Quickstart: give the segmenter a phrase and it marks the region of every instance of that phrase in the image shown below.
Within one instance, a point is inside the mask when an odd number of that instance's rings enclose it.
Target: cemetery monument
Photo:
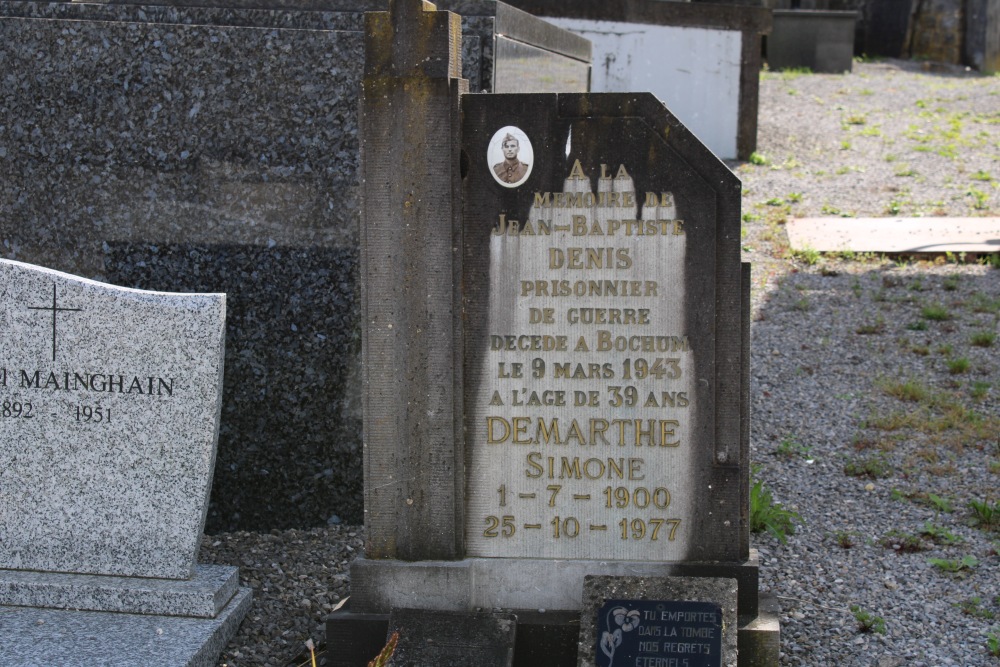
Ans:
[[[592,665],[598,640],[591,615],[611,599],[623,610],[603,632],[618,640],[646,602],[649,614],[696,616],[708,625],[688,626],[714,665],[776,665],[778,624],[758,600],[757,558],[748,541],[749,266],[740,263],[740,181],[650,94],[468,94],[461,72],[457,17],[418,0],[394,0],[388,13],[369,14],[362,106],[362,286],[366,552],[352,567],[350,608],[331,616],[327,635],[337,665],[362,664],[377,653],[391,624],[410,653],[434,643],[427,624],[452,624],[458,612],[473,635],[491,638],[468,644],[461,659],[452,647],[418,664],[474,664],[510,655],[509,665]],[[502,633],[512,613],[517,621],[514,633]]]
[[[165,294],[121,288],[22,263],[0,259],[0,416],[0,665],[156,665],[160,667],[212,666],[249,608],[251,591],[239,587],[238,567],[196,564],[214,469],[221,399],[225,294]]]

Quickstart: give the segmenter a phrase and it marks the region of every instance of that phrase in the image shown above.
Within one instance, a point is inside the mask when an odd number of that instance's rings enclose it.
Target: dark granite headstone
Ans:
[[[516,615],[509,613],[429,611],[411,609],[396,609],[390,615],[388,636],[398,631],[399,641],[387,667],[510,667],[513,661],[516,624]]]
[[[251,0],[234,3],[200,0],[152,3],[0,2],[0,257],[32,263],[117,285],[157,291],[227,293],[229,305],[221,427],[207,531],[258,530],[362,521],[360,315],[358,304],[358,94],[364,61],[364,12],[387,8],[388,0]],[[446,1],[461,14],[463,74],[473,91],[587,90],[589,43],[506,4],[485,0]]]

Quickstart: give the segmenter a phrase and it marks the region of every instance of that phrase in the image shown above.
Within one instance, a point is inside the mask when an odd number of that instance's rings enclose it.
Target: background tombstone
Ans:
[[[366,554],[352,565],[351,609],[330,617],[327,642],[371,642],[372,656],[385,640],[385,625],[376,620],[401,607],[435,611],[513,610],[524,625],[552,623],[548,642],[579,627],[551,610],[579,619],[585,575],[735,578],[741,635],[776,637],[752,625],[758,620],[757,559],[749,548],[748,492],[749,267],[740,264],[740,181],[659,102],[649,94],[460,95],[453,21],[427,4],[398,1],[389,15],[372,16],[370,49],[386,56],[369,60],[363,103],[363,281],[366,447]],[[774,643],[763,657],[747,652],[744,667],[776,658]],[[553,650],[537,664],[566,665],[567,654]],[[420,122],[433,127],[436,142],[425,141]],[[400,36],[394,51],[389,44],[393,30]],[[529,650],[519,644],[514,663]]]
[[[153,3],[0,2],[0,58],[6,74],[0,81],[0,256],[140,289],[179,292],[225,292],[228,296],[226,367],[218,459],[207,525],[208,532],[299,528],[362,520],[360,323],[358,300],[358,96],[364,61],[363,12],[386,9],[388,0],[327,0],[322,3],[276,0],[227,3],[199,0]],[[494,0],[453,0],[462,15],[463,73],[473,91],[587,90],[590,52],[587,41]]]
[[[671,110],[719,158],[747,160],[756,149],[759,80],[763,36],[771,31],[771,11],[754,2],[715,4],[647,0],[625,3],[603,2],[599,0],[512,0],[513,4],[592,41],[594,51],[593,92],[650,92],[666,103]]]
[[[192,657],[213,662],[249,608],[250,590],[238,588],[238,567],[196,565],[212,481],[221,399],[225,295],[154,293],[115,287],[25,264],[0,259],[0,402],[0,518],[0,663],[35,665],[33,655],[63,665],[104,664],[188,665]]]

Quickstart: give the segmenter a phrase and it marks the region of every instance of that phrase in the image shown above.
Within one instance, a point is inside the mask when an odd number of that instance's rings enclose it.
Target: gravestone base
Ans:
[[[577,651],[581,617],[580,610],[560,610],[536,608],[512,610],[517,619],[516,637],[513,667],[577,667],[578,658]],[[326,628],[328,667],[366,667],[385,645],[389,632],[389,613],[366,613],[357,611],[353,594],[347,604],[328,618]],[[737,636],[739,667],[777,667],[779,658],[779,607],[776,598],[764,596],[760,598],[758,614],[749,618],[741,614],[738,621]]]
[[[366,613],[386,613],[395,608],[418,608],[444,610],[493,609],[547,609],[580,610],[584,577],[590,575],[647,577],[692,576],[736,579],[739,585],[738,612],[742,624],[757,616],[758,571],[759,561],[756,551],[751,550],[750,558],[744,563],[566,560],[519,558],[471,558],[455,561],[406,561],[357,559],[351,567],[351,600],[354,611]]]
[[[575,611],[544,610],[515,610],[517,625],[513,667],[578,667],[577,644],[580,626],[580,613]],[[326,628],[328,651],[328,667],[365,667],[381,650],[387,641],[390,613],[376,614],[352,612],[349,604],[328,618]],[[762,597],[759,615],[748,622],[740,621],[737,637],[739,667],[777,667],[779,658],[779,617],[776,599]]]
[[[162,667],[212,667],[251,606],[251,590],[238,587],[238,567],[197,565],[190,580],[177,580],[0,570],[0,663],[5,665],[82,667],[98,664],[110,666],[156,665]]]
[[[737,581],[739,667],[770,667],[778,664],[779,639],[778,608],[773,599],[758,597],[758,555],[753,549],[746,563],[692,562],[674,563],[618,561],[474,558],[455,561],[409,562],[358,558],[352,566],[350,603],[328,618],[326,634],[330,654],[334,656],[331,667],[364,667],[381,649],[387,641],[390,611],[401,608],[460,611],[510,609],[518,619],[513,667],[576,667],[584,577],[593,574],[636,577],[698,577],[731,578]]]
[[[580,623],[580,612],[561,611],[517,610],[512,612],[516,619],[516,636],[514,650],[513,667],[577,667],[577,645]],[[327,667],[365,667],[383,649],[389,635],[390,614],[372,614],[352,612],[349,601],[343,608],[335,612],[328,618],[326,627],[327,653]]]
[[[774,667],[778,664],[780,648],[780,607],[776,598],[772,596],[764,596],[760,598],[758,615],[748,623],[741,622],[738,631],[739,667]]]

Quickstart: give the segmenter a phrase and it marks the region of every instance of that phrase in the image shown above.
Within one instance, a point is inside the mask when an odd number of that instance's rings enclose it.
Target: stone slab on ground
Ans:
[[[392,667],[464,667],[471,664],[480,667],[511,667],[513,659],[517,619],[513,613],[438,611],[415,609],[396,609],[391,612],[389,620],[389,634],[399,632],[399,641],[388,665]]]
[[[239,571],[237,567],[199,564],[195,566],[194,577],[189,580],[174,580],[86,575],[24,571],[0,570],[0,605],[177,616],[213,618],[219,614],[236,593],[239,585]]]
[[[945,252],[988,253],[1000,252],[1000,217],[966,218],[939,217],[917,218],[804,218],[790,219],[785,227],[792,250],[808,249],[825,252],[847,251],[860,252],[912,253],[941,253]]]
[[[62,667],[133,667],[140,665],[163,667],[213,667],[221,651],[233,636],[249,608],[252,596],[250,589],[241,589],[216,619],[206,619],[84,611],[74,611],[2,606],[0,612],[0,664],[22,667],[49,667],[56,664]]]

